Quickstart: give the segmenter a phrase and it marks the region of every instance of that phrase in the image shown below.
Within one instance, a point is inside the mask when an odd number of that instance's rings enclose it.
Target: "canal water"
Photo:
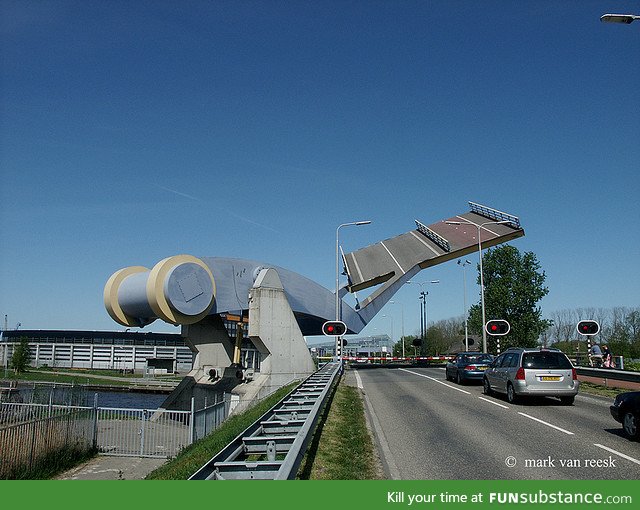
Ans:
[[[134,392],[130,391],[126,392],[102,391],[89,391],[88,395],[91,406],[93,403],[94,394],[97,394],[97,401],[98,407],[148,409],[157,409],[162,403],[168,395],[161,393],[150,393]]]
[[[168,395],[167,393],[124,391],[112,391],[89,389],[85,386],[81,385],[70,386],[66,385],[49,385],[20,383],[10,389],[4,387],[0,397],[0,402],[9,402],[43,404],[51,403],[57,405],[86,406],[93,406],[95,397],[97,394],[97,406],[102,407],[137,409],[157,409],[164,401]]]

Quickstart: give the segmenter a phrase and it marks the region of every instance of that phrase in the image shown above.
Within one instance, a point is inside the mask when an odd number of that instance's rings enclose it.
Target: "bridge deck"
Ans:
[[[421,269],[439,264],[460,257],[478,250],[478,227],[491,221],[505,221],[496,218],[508,217],[496,210],[494,215],[489,208],[482,208],[483,212],[490,211],[487,216],[473,211],[434,223],[425,228],[419,228],[345,255],[344,261],[349,280],[348,291],[354,292],[374,286],[405,274],[417,267]],[[482,248],[490,247],[523,236],[524,232],[515,216],[513,223],[484,225],[480,230]],[[450,224],[446,222],[458,222],[459,224]]]

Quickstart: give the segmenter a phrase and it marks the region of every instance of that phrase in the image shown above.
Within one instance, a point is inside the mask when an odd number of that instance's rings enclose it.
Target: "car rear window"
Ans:
[[[563,353],[543,351],[541,352],[532,352],[524,353],[522,364],[524,368],[543,369],[568,369],[572,368],[572,365],[568,358]]]
[[[484,355],[480,354],[481,355],[470,355],[466,356],[463,358],[463,362],[470,363],[491,363],[493,359],[491,356]]]

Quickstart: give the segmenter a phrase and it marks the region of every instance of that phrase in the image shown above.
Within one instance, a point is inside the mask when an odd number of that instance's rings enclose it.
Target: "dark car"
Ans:
[[[638,426],[640,418],[640,391],[620,393],[615,398],[613,405],[610,406],[610,411],[613,418],[622,424],[623,431],[629,439],[636,440],[640,438]]]
[[[457,354],[455,358],[446,365],[446,380],[456,381],[459,384],[471,380],[481,381],[484,373],[488,366],[493,360],[493,356],[489,354],[485,354],[477,352],[462,352]]]

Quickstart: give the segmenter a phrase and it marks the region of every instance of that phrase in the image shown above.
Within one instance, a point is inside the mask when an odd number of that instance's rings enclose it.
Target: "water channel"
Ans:
[[[4,387],[0,397],[0,401],[7,402],[14,402],[44,404],[68,405],[93,406],[96,395],[98,407],[138,409],[157,409],[167,397],[168,393],[131,391],[114,391],[94,389],[90,389],[83,385],[53,385],[20,383],[10,389]]]

